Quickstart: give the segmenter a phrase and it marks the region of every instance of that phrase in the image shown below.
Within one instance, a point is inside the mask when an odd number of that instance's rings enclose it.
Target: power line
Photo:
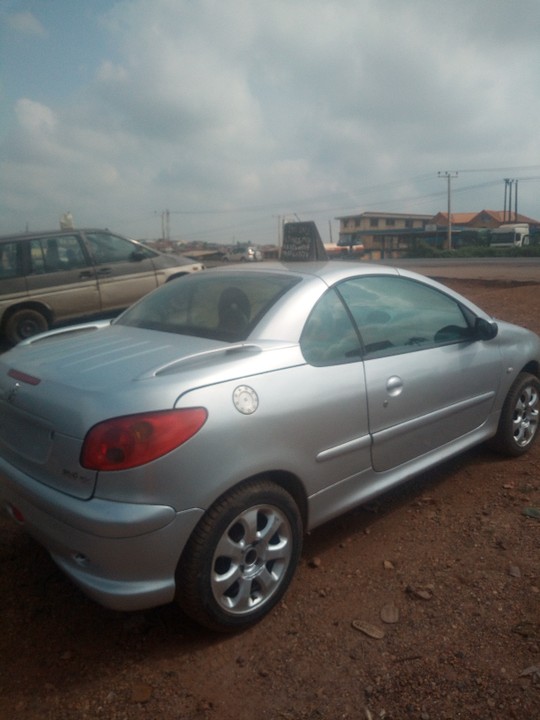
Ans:
[[[501,168],[492,168],[470,169],[461,169],[457,171],[461,174],[465,173],[486,172],[502,172],[506,173],[512,171],[512,172],[525,170],[530,169],[540,169],[540,165],[530,165],[526,166],[505,167]]]
[[[284,214],[284,208],[289,208],[289,212],[293,212],[293,208],[302,209],[305,214],[310,213],[333,212],[350,208],[363,204],[356,196],[365,196],[379,191],[384,192],[390,189],[429,179],[432,174],[421,174],[413,177],[384,183],[380,183],[337,193],[285,200],[271,203],[248,206],[240,206],[224,208],[186,209],[169,210],[170,214],[188,216],[230,215],[237,213],[254,213],[266,211],[271,212],[279,211]],[[328,206],[314,210],[304,205],[340,197],[344,195],[354,198],[353,202]],[[460,170],[454,171],[458,173],[501,172],[510,170],[540,168],[540,165],[536,166],[521,166],[521,168],[492,168]],[[502,177],[500,180],[492,181],[465,186],[454,191],[461,193],[474,189],[492,187],[503,181]],[[445,194],[439,191],[418,196],[401,198],[402,201],[417,200],[439,197]],[[534,176],[519,179],[525,181],[539,180],[540,177]],[[389,202],[385,200],[378,204]],[[391,197],[389,201],[393,201]]]
[[[189,231],[191,237],[209,237],[249,228],[265,227],[277,213],[281,215],[292,214],[296,211],[305,216],[327,215],[337,212],[357,211],[359,206],[366,208],[382,207],[397,203],[420,204],[445,195],[445,191],[437,191],[418,195],[399,197],[389,191],[428,180],[433,177],[433,173],[424,173],[407,178],[369,185],[340,192],[254,205],[220,208],[216,207],[201,209],[180,209],[168,211],[170,215],[209,217],[221,217],[236,214],[260,214],[258,218],[253,217],[249,220],[211,227]],[[491,168],[471,168],[454,171],[461,174],[519,171],[540,169],[540,165]],[[499,179],[452,188],[452,193],[461,195],[470,191],[497,186],[503,181],[503,177]],[[523,182],[531,182],[540,180],[540,176],[533,175],[519,178]],[[331,201],[348,195],[348,202],[331,204]],[[385,194],[384,198],[372,198],[375,193]],[[317,203],[317,207],[309,207]],[[445,173],[441,175],[446,178]]]

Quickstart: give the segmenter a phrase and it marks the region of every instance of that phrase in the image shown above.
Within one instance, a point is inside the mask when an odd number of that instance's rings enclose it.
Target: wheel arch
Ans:
[[[273,482],[282,488],[291,495],[297,506],[301,517],[304,529],[308,528],[309,517],[307,496],[304,487],[299,478],[292,473],[287,471],[275,470],[256,475],[248,480],[259,479],[267,479]]]
[[[254,474],[228,488],[216,498],[212,501],[212,506],[220,501],[227,494],[254,481],[263,480],[269,480],[290,494],[298,508],[304,529],[308,527],[309,516],[307,496],[303,485],[299,478],[290,471],[280,470],[275,469]]]
[[[229,487],[214,499],[200,519],[197,525],[203,520],[207,512],[215,505],[221,502],[225,496],[253,482],[263,480],[267,480],[274,483],[290,494],[298,509],[304,530],[308,527],[309,516],[307,496],[303,485],[298,477],[289,471],[277,470],[272,470],[255,474],[244,479]],[[178,560],[178,565],[180,564],[185,551],[185,546]],[[195,531],[194,527],[191,534]]]
[[[529,373],[540,379],[540,363],[537,361],[529,361],[521,370],[520,372],[524,372]]]

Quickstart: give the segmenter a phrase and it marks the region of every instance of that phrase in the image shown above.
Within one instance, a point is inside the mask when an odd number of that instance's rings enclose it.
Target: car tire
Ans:
[[[271,481],[262,479],[247,482],[229,492],[214,504],[204,516],[190,538],[177,569],[177,599],[184,612],[198,623],[213,630],[228,632],[244,629],[259,621],[279,602],[290,584],[301,554],[303,528],[298,507],[288,492]]]
[[[14,345],[21,341],[49,329],[49,324],[47,319],[40,311],[30,308],[23,308],[16,311],[6,320],[4,328],[4,334],[9,343]]]
[[[540,382],[536,376],[524,372],[519,374],[509,391],[502,408],[497,432],[490,442],[492,448],[502,454],[515,457],[522,455],[529,450],[537,436],[540,417]]]

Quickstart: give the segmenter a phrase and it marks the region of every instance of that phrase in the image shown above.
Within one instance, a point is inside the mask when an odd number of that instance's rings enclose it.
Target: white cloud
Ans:
[[[23,34],[33,36],[44,36],[47,34],[45,28],[37,18],[30,12],[20,12],[7,16],[7,23],[11,29]]]
[[[29,134],[42,136],[50,134],[57,125],[57,121],[54,111],[43,104],[24,98],[17,102],[16,107],[16,111],[19,122],[22,129],[28,131]]]
[[[502,0],[456,0],[446,4],[423,0],[398,3],[388,0],[199,0],[125,0],[115,3],[102,21],[108,35],[108,51],[96,60],[97,74],[67,104],[39,103],[29,96],[16,104],[18,126],[0,149],[0,171],[14,178],[2,215],[22,224],[13,193],[25,196],[31,186],[34,222],[53,210],[53,218],[69,206],[79,223],[102,224],[139,235],[159,232],[154,213],[166,208],[183,213],[172,217],[174,234],[201,233],[207,223],[210,237],[221,223],[228,235],[235,222],[231,209],[251,207],[250,215],[235,215],[238,227],[259,228],[264,241],[274,238],[275,215],[319,208],[324,223],[340,210],[359,210],[394,201],[394,210],[435,212],[444,205],[444,187],[437,177],[437,170],[540,165],[540,142],[536,128],[540,100],[538,95],[540,7],[535,0],[521,0],[511,6]],[[499,198],[491,190],[456,199],[468,209],[502,205],[502,184]],[[418,209],[408,198],[425,195],[425,208]],[[205,209],[224,212],[224,216],[187,214]],[[527,188],[519,191],[527,202]]]

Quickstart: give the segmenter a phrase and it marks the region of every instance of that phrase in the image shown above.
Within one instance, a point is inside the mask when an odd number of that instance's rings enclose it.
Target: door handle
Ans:
[[[79,279],[82,280],[87,280],[92,278],[93,276],[93,272],[91,271],[81,271],[79,275]]]
[[[112,272],[111,268],[100,268],[97,273],[99,277],[100,276],[107,276],[112,274]]]

